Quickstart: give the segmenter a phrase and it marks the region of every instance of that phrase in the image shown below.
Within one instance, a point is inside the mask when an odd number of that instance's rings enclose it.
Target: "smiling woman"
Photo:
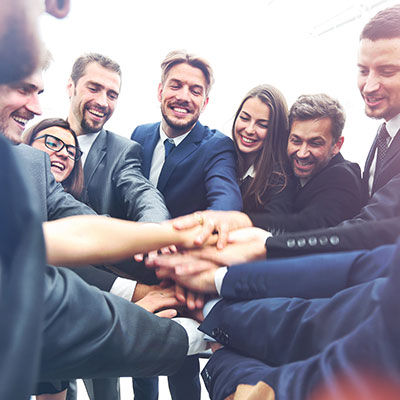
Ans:
[[[56,181],[61,183],[66,191],[72,194],[74,197],[79,198],[83,188],[83,172],[80,158],[82,153],[79,147],[75,132],[71,129],[68,122],[62,119],[45,119],[30,128],[23,134],[23,142],[49,154],[51,165],[51,169]]]

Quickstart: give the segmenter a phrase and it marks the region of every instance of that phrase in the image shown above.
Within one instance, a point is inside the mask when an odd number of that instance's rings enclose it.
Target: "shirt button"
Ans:
[[[302,239],[298,239],[297,242],[298,247],[304,247],[306,245],[306,241],[305,238],[300,238]]]
[[[320,244],[323,245],[327,245],[328,241],[328,238],[325,236],[321,236],[319,239]]]
[[[317,238],[315,237],[310,237],[308,240],[309,245],[311,246],[315,246],[317,243]]]
[[[332,245],[334,245],[334,246],[339,244],[340,240],[338,236],[334,235],[335,236],[331,236],[329,240]]]
[[[294,239],[288,239],[287,242],[287,247],[292,248],[296,245],[296,243]]]

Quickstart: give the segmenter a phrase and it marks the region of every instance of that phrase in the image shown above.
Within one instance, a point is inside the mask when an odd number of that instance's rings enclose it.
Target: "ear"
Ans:
[[[160,82],[158,86],[158,94],[157,92],[158,101],[161,102],[162,98],[163,86],[164,85]]]
[[[334,145],[333,148],[333,154],[334,156],[338,154],[340,151],[344,141],[344,137],[342,135]]]
[[[69,78],[67,86],[67,91],[69,99],[71,99],[73,95],[75,90],[75,86],[71,78]]]
[[[203,112],[207,105],[209,101],[209,97],[206,97],[203,104],[201,111],[202,112]]]

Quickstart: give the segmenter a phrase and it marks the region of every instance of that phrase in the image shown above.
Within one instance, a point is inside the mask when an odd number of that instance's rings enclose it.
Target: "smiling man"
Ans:
[[[287,152],[293,172],[299,181],[298,189],[294,195],[293,212],[288,214],[256,213],[249,214],[251,219],[255,225],[276,233],[284,231],[291,232],[314,228],[333,226],[346,219],[354,216],[362,207],[363,193],[360,176],[360,169],[358,165],[345,160],[340,153],[344,138],[341,136],[345,121],[345,115],[342,106],[335,100],[325,94],[300,96],[292,106],[289,114],[290,132],[287,148]]]
[[[242,206],[241,195],[237,182],[235,152],[232,140],[217,130],[212,130],[200,123],[198,119],[208,103],[208,97],[213,81],[213,73],[208,61],[183,51],[171,51],[161,64],[161,82],[158,88],[158,98],[161,107],[162,121],[158,123],[143,125],[136,128],[131,138],[143,145],[143,173],[164,195],[167,207],[173,218],[204,209],[223,210],[240,210]],[[169,378],[172,400],[200,399],[200,385],[198,377],[199,366],[198,360],[188,360],[178,374]],[[154,387],[142,380],[135,382],[135,398],[140,399],[153,400],[158,398],[158,392]]]

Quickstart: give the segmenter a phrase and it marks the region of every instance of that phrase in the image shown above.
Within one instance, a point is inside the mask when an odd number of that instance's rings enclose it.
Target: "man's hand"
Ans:
[[[152,313],[154,313],[158,310],[170,307],[175,307],[180,304],[175,295],[175,291],[173,287],[167,288],[162,289],[156,285],[153,290],[149,292],[140,300],[136,302],[137,305],[143,308]],[[177,311],[174,309],[165,309],[155,314],[161,317],[168,318],[172,318],[177,315]]]
[[[242,212],[234,211],[219,211],[208,210],[200,212],[196,212],[192,214],[177,218],[171,221],[175,229],[180,230],[188,229],[199,225],[203,226],[201,232],[194,238],[194,246],[202,246],[215,230],[218,234],[217,248],[221,249],[225,247],[228,241],[228,235],[231,231],[242,228],[251,227],[252,223],[248,216]]]

